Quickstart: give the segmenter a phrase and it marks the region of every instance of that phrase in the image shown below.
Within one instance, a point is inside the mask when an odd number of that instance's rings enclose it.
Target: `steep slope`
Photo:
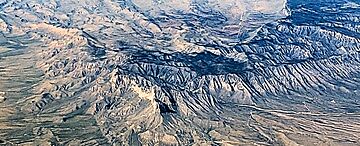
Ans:
[[[359,20],[360,14],[358,2],[340,1],[330,3],[325,0],[304,2],[294,1],[211,0],[179,1],[172,0],[156,1],[123,0],[119,1],[104,0],[100,1],[87,0],[47,1],[17,0],[1,2],[0,25],[5,38],[14,37],[21,41],[20,36],[26,35],[39,44],[31,47],[31,55],[35,60],[37,68],[43,71],[42,79],[33,89],[33,95],[19,100],[16,104],[24,114],[35,117],[38,122],[46,122],[66,124],[81,120],[80,116],[95,117],[96,127],[100,129],[107,142],[95,138],[77,140],[84,145],[91,143],[119,145],[236,145],[242,144],[253,145],[338,145],[342,144],[359,145],[359,99]],[[51,143],[64,144],[74,142],[49,129],[43,130]],[[23,143],[9,137],[5,140],[15,143]]]

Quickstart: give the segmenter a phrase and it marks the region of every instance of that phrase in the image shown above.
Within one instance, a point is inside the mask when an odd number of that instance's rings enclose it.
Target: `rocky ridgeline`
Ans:
[[[30,34],[34,40],[41,42],[34,54],[37,59],[37,67],[43,70],[45,78],[35,88],[36,95],[27,98],[22,110],[35,114],[45,114],[55,111],[60,118],[54,118],[54,122],[66,122],[79,115],[90,114],[94,116],[103,135],[107,137],[109,143],[123,145],[146,145],[165,144],[192,145],[227,144],[292,145],[301,144],[305,145],[320,141],[336,143],[340,139],[353,144],[358,144],[359,132],[351,119],[347,126],[334,122],[339,120],[335,113],[356,113],[360,110],[358,102],[359,92],[359,27],[357,23],[360,16],[357,5],[353,3],[341,3],[332,5],[325,3],[315,5],[310,2],[302,5],[293,2],[279,1],[230,1],[222,2],[213,0],[206,3],[199,1],[185,1],[181,3],[174,1],[147,2],[139,1],[46,1],[22,1],[6,1],[1,4],[1,29],[5,35],[15,35]],[[340,134],[327,128],[331,123],[338,126]],[[327,131],[328,135],[324,136],[320,133],[313,134],[310,140],[306,135],[317,131]],[[331,14],[332,11],[340,12],[336,15]],[[314,120],[321,125],[312,124]]]

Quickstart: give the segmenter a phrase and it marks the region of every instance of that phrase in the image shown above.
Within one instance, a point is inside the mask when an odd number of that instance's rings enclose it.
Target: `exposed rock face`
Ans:
[[[339,1],[330,3],[325,0],[304,2],[279,0],[191,0],[178,1],[174,0],[146,1],[140,0],[121,0],[117,1],[103,0],[70,0],[62,1],[6,0],[0,3],[0,29],[4,39],[17,38],[21,42],[20,36],[27,36],[39,44],[31,47],[31,55],[36,61],[36,65],[44,74],[42,80],[34,86],[34,95],[18,101],[22,112],[39,116],[44,115],[53,116],[50,121],[56,123],[65,123],[83,115],[92,115],[108,144],[117,145],[258,145],[338,145],[342,144],[359,145],[360,132],[358,124],[360,107],[359,100],[360,83],[359,32],[360,8],[359,3]],[[36,126],[35,130],[47,138],[33,142],[69,144],[101,144],[102,141],[87,140],[77,140],[63,141],[48,128],[43,129]]]

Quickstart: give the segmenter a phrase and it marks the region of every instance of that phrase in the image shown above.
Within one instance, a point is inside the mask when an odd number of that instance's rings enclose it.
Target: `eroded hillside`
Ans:
[[[8,99],[2,102],[0,108],[5,111],[0,123],[0,141],[4,144],[32,145],[36,144],[63,145],[256,145],[359,145],[360,131],[359,120],[360,64],[359,51],[360,7],[358,2],[344,1],[329,2],[325,0],[301,2],[294,0],[224,0],[162,0],[158,1],[128,0],[67,0],[63,1],[49,0],[1,0],[0,21],[1,40],[0,61],[1,84],[0,89]],[[14,85],[11,79],[15,79],[19,86]]]

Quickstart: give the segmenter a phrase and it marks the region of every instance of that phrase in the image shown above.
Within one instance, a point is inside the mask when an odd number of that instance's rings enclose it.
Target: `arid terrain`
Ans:
[[[0,145],[22,145],[26,146],[67,145],[79,146],[98,145],[127,145],[131,146],[144,145],[210,145],[319,146],[360,146],[360,1],[354,0],[180,0],[0,0]]]

